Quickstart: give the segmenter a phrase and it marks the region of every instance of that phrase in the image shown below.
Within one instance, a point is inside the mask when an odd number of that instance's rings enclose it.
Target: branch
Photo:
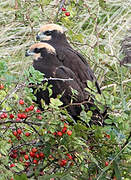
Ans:
[[[0,102],[0,105],[9,98],[20,89],[24,86],[25,86],[25,82],[24,84],[17,84],[15,88],[11,90],[11,92],[7,94],[5,98]]]
[[[59,78],[55,78],[49,77],[51,78],[44,78],[43,81],[55,80],[58,81],[58,80],[61,81],[72,81],[73,79],[72,78],[64,79]]]
[[[20,121],[14,120],[8,120],[6,121],[0,121],[0,125],[6,124],[9,123],[24,123],[30,125],[34,125],[41,126],[43,124],[36,122],[29,121],[21,120]]]
[[[31,142],[22,144],[15,146],[14,145],[11,149],[10,147],[9,155],[12,151],[12,150],[17,149],[21,149],[21,147],[26,146],[33,145],[37,143],[37,141],[33,141]]]

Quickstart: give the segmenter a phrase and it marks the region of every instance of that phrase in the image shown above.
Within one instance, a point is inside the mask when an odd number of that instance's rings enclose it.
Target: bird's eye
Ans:
[[[44,34],[48,36],[51,35],[51,31],[45,31]]]
[[[40,49],[36,48],[34,50],[35,53],[39,53],[40,51]]]

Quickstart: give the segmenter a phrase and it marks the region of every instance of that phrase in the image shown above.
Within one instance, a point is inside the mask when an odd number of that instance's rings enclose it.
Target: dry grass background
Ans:
[[[101,85],[102,89],[105,89],[109,87],[112,92],[115,88],[119,93],[119,84],[124,84],[124,90],[126,95],[130,100],[128,87],[129,87],[131,83],[130,76],[130,71],[126,68],[120,68],[119,62],[123,56],[120,52],[120,43],[124,38],[130,28],[131,2],[130,0],[106,0],[106,8],[108,8],[108,12],[104,10],[103,4],[99,4],[103,1],[91,1],[93,0],[76,1],[76,7],[72,7],[71,1],[66,1],[66,6],[71,13],[71,17],[62,17],[61,12],[59,10],[62,5],[62,1],[54,0],[49,1],[45,1],[37,0],[39,1],[30,0],[32,1],[27,0],[23,1],[15,0],[0,0],[0,35],[1,33],[0,42],[0,61],[4,61],[8,63],[9,73],[14,78],[18,79],[25,69],[32,63],[31,59],[25,57],[25,51],[28,46],[35,42],[35,36],[41,24],[58,21],[59,24],[66,26],[68,30],[67,35],[73,46],[84,54],[87,58],[91,64]],[[88,22],[88,24],[85,29],[81,28]],[[81,7],[77,8],[77,3],[81,3]],[[97,19],[100,23],[95,23]]]
[[[71,17],[65,17],[60,10],[63,1],[53,0],[4,0],[0,0],[0,62],[6,62],[8,66],[8,71],[4,78],[3,76],[0,80],[7,82],[8,78],[12,82],[11,89],[13,88],[13,82],[18,83],[21,79],[21,77],[24,72],[32,62],[31,58],[25,58],[25,50],[32,44],[36,42],[35,37],[41,24],[56,22],[63,25],[68,29],[67,34],[68,39],[74,48],[81,52],[87,59],[90,63],[99,81],[102,90],[107,90],[110,95],[110,99],[114,98],[111,109],[114,110],[114,114],[122,116],[123,111],[131,109],[131,78],[130,69],[126,67],[120,67],[119,61],[124,57],[120,51],[121,47],[121,42],[125,37],[131,27],[131,0],[106,0],[106,3],[100,3],[105,0],[75,0],[77,1],[69,0],[65,1],[66,7],[71,14]],[[126,129],[126,124],[122,123],[125,128],[124,133],[128,134],[129,128]],[[72,2],[75,2],[75,6]],[[128,116],[128,122],[130,117]]]

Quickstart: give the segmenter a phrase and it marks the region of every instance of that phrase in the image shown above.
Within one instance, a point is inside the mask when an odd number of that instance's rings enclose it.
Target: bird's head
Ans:
[[[30,46],[28,50],[26,51],[25,56],[33,56],[33,59],[37,60],[39,58],[44,54],[56,54],[56,52],[54,48],[50,45],[47,43],[39,42],[41,43],[36,43]]]
[[[55,24],[46,24],[48,25],[43,25],[40,29],[40,30],[37,35],[36,38],[38,40],[43,41],[47,41],[51,40],[55,38],[59,38],[58,37],[60,38],[63,34],[64,36],[64,34],[66,30],[65,28],[59,25]]]

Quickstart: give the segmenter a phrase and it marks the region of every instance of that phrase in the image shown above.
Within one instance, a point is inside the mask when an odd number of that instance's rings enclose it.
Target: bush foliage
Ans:
[[[130,2],[119,0],[112,1],[96,0],[97,1],[87,0],[72,0],[68,1],[62,0],[61,1],[53,0],[22,1],[18,0],[2,0],[0,3],[0,30],[1,34],[0,47],[0,139],[0,180],[10,179],[19,180],[33,179],[46,180],[64,180],[68,179],[73,180],[95,180],[115,179],[119,180],[123,179],[130,180],[131,160],[130,132],[131,118],[131,89],[130,68],[120,66],[120,61],[124,55],[121,52],[121,42],[127,33],[129,28],[130,6]],[[108,107],[109,118],[105,121],[107,125],[103,127],[94,125],[87,127],[80,122],[70,125],[67,123],[73,121],[65,109],[60,107],[62,104],[59,97],[55,99],[51,98],[50,103],[48,106],[42,101],[44,112],[40,111],[34,102],[35,98],[30,87],[32,83],[36,85],[42,81],[43,75],[32,68],[32,59],[25,58],[25,51],[27,47],[35,42],[35,37],[41,24],[56,23],[62,25],[67,28],[67,35],[68,39],[74,48],[83,54],[87,59],[95,73],[99,82],[102,92],[102,96],[95,93],[96,103],[100,110],[104,112],[104,106]],[[90,121],[91,111],[86,112],[82,110],[81,119],[87,123]],[[53,92],[46,82],[42,88],[48,88],[50,94]],[[68,17],[62,9],[66,7],[66,12],[71,13]],[[88,86],[93,87],[92,83],[89,82]]]

